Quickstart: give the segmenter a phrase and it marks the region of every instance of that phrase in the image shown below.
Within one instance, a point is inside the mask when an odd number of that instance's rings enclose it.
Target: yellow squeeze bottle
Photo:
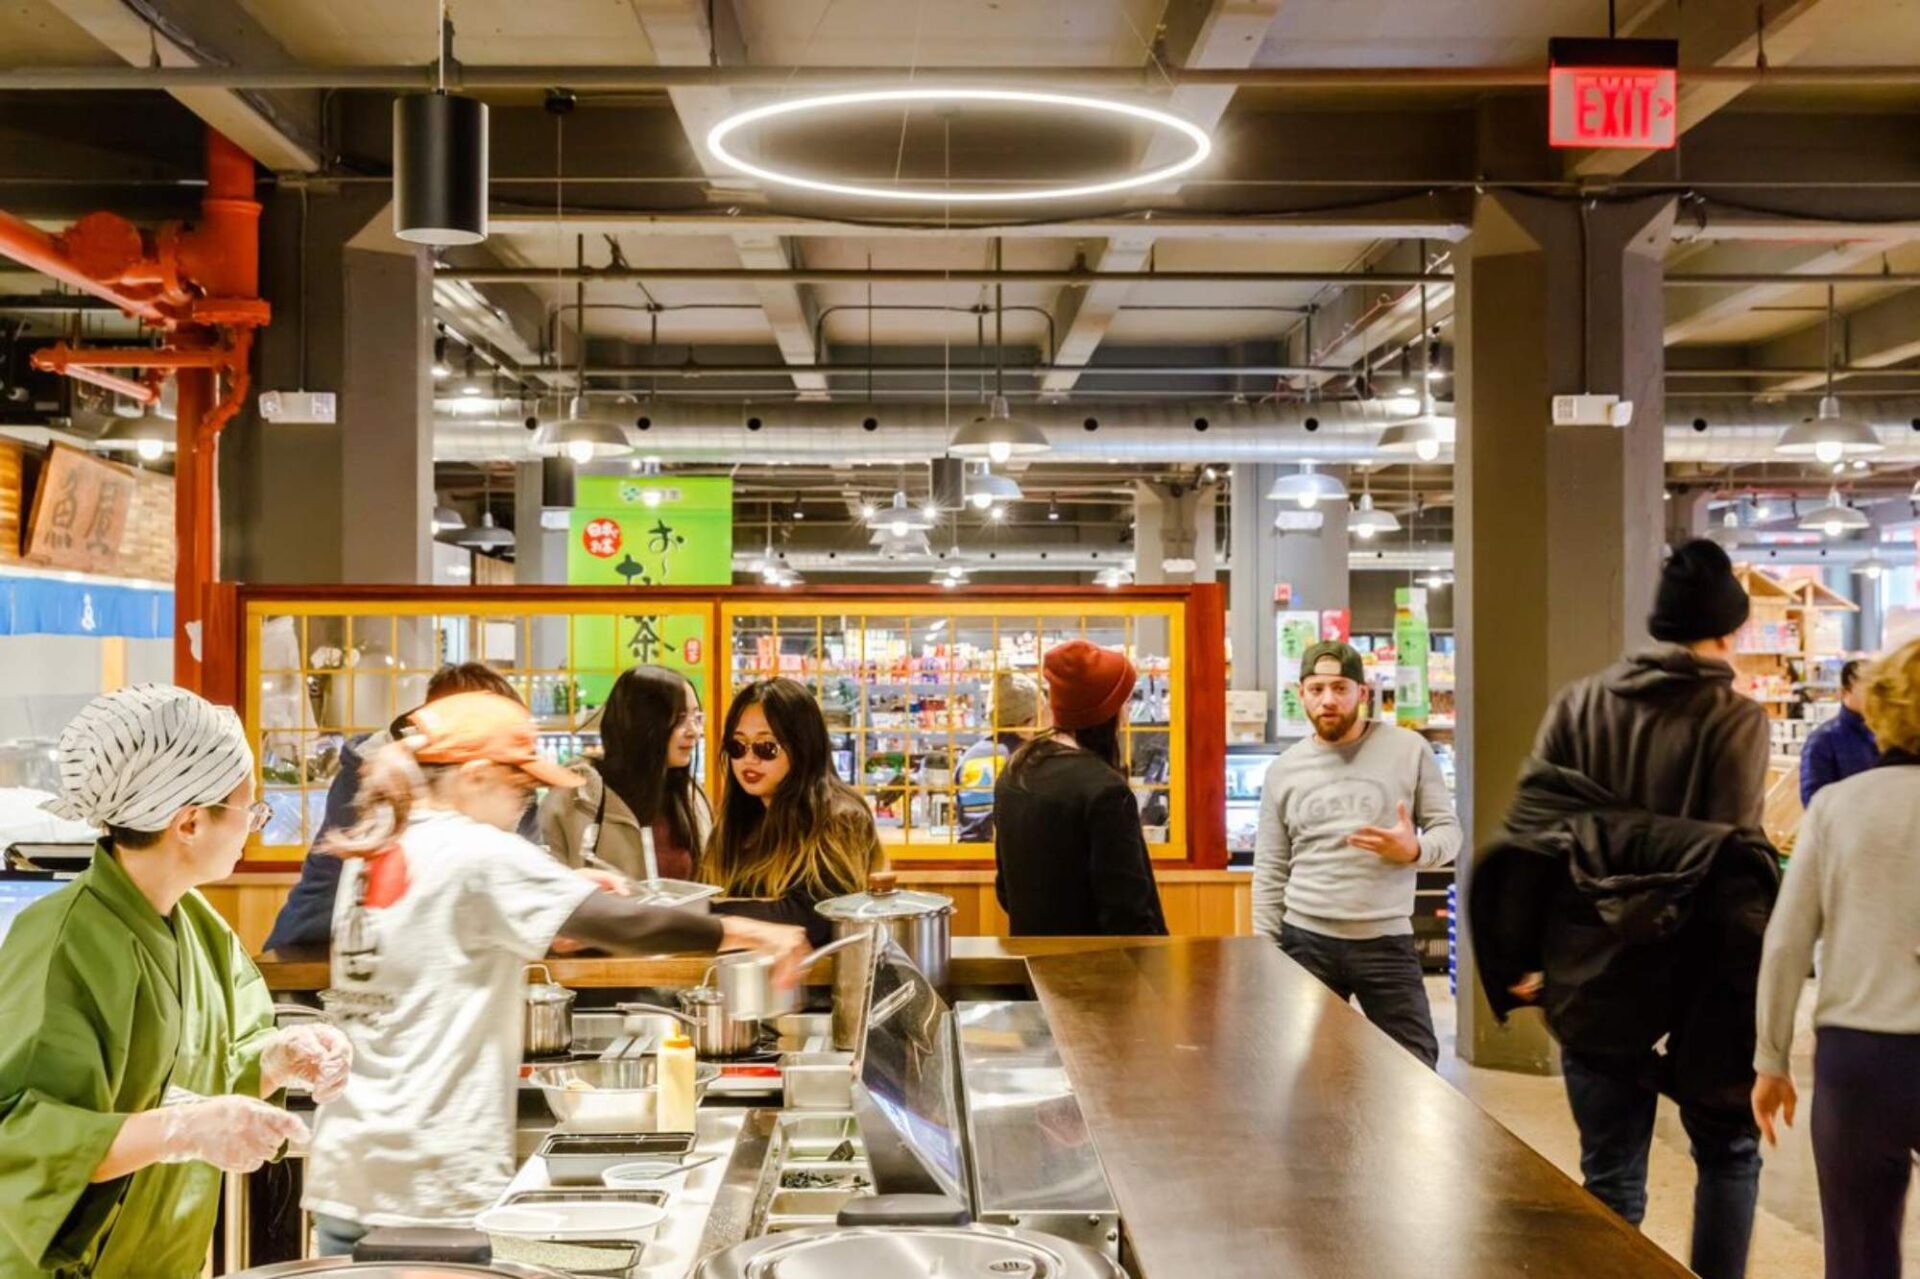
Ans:
[[[657,1130],[663,1132],[695,1132],[695,1090],[696,1060],[692,1041],[683,1034],[671,1034],[661,1038],[657,1052]]]

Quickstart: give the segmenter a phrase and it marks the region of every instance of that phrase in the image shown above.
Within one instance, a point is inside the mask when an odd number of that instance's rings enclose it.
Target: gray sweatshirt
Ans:
[[[1463,837],[1444,778],[1428,742],[1415,731],[1374,721],[1357,741],[1336,748],[1313,736],[1296,744],[1274,761],[1264,778],[1255,848],[1253,900],[1255,930],[1278,940],[1283,922],[1317,933],[1354,940],[1410,934],[1418,870],[1451,864]],[[1407,803],[1419,835],[1420,857],[1414,865],[1400,865],[1345,842],[1361,826],[1393,827],[1399,803]]]
[[[1803,818],[1784,884],[1766,933],[1759,984],[1755,1069],[1765,1074],[1788,1075],[1797,1004],[1806,983],[1816,941],[1823,941],[1814,1024],[1893,1034],[1920,1034],[1920,852],[1912,833],[1920,827],[1920,765],[1882,766],[1821,789]]]

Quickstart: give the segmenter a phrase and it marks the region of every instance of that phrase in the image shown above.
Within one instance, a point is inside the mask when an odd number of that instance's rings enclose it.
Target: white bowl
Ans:
[[[480,1214],[475,1221],[476,1228],[486,1233],[525,1239],[554,1241],[612,1239],[646,1243],[654,1238],[667,1215],[665,1208],[647,1204],[580,1201],[494,1207]]]
[[[642,1160],[611,1166],[602,1173],[603,1184],[610,1189],[669,1189],[674,1178],[690,1171],[684,1164],[659,1160]]]

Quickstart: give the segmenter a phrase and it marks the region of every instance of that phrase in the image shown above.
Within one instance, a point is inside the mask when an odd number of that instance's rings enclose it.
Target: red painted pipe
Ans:
[[[158,401],[159,393],[156,387],[83,366],[62,370],[75,381],[87,383],[133,400],[144,405],[150,405]]]
[[[77,348],[59,342],[36,351],[32,358],[33,366],[41,371],[63,373],[83,369],[110,368],[137,368],[171,370],[190,368],[219,368],[229,361],[229,355],[219,347],[185,349],[178,347],[152,347],[118,348],[97,347]]]
[[[155,301],[144,293],[125,290],[91,276],[74,263],[55,237],[10,214],[0,212],[0,254],[9,257],[34,270],[119,306],[126,313],[156,324],[165,324],[168,318]]]

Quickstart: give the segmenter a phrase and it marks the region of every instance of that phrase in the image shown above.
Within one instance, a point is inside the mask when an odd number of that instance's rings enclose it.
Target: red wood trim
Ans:
[[[241,633],[242,617],[236,588],[232,583],[216,582],[208,584],[201,642],[201,693],[210,700],[240,710],[243,705],[244,639]]]
[[[1193,584],[1186,609],[1186,761],[1188,772],[1186,791],[1187,842],[1192,865],[1204,869],[1224,869],[1228,864],[1225,819],[1226,678],[1225,674],[1226,630],[1224,588],[1217,583]]]

